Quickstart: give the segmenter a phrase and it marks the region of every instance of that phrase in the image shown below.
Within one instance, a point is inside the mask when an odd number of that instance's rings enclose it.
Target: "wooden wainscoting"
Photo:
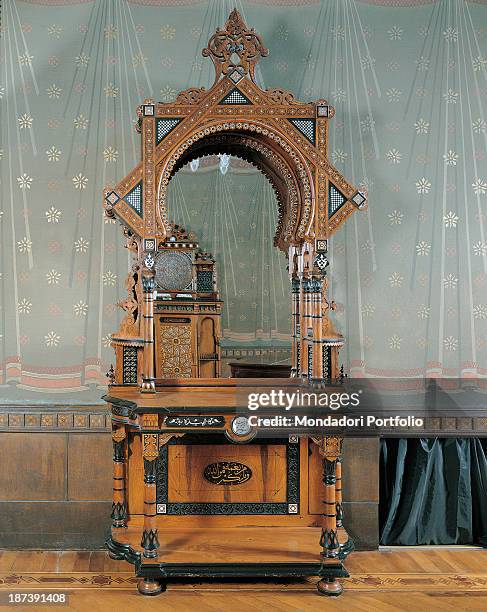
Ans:
[[[0,455],[3,459],[0,474],[0,549],[102,549],[110,525],[112,452],[108,410],[104,404],[90,406],[44,405],[34,406],[0,406]],[[379,444],[377,439],[346,439],[344,445],[343,480],[345,520],[346,527],[359,549],[372,550],[378,547]],[[180,472],[189,457],[179,456],[179,483],[169,483],[176,488],[172,492],[184,501],[190,492],[180,485],[185,481]],[[312,453],[309,460],[318,487],[321,471],[317,457]],[[252,463],[251,457],[243,457],[248,450],[242,445],[242,462],[258,472],[260,463]],[[273,464],[269,464],[266,476],[268,480],[273,478]],[[184,447],[178,446],[173,452],[185,453]],[[194,481],[191,486],[191,496],[196,493]],[[311,507],[309,511],[319,513],[321,509]],[[198,458],[191,456],[193,468]],[[139,475],[131,475],[143,479],[142,469]]]
[[[12,406],[0,407],[0,455],[3,459],[0,474],[0,548],[94,549],[102,547],[109,527],[111,507],[111,494],[112,446],[109,431],[110,420],[106,406],[75,406],[43,405],[39,406]]]

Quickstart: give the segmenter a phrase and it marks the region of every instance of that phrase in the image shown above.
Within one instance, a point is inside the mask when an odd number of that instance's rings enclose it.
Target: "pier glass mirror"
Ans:
[[[366,207],[366,195],[349,183],[327,158],[328,124],[334,116],[334,108],[323,99],[308,103],[297,102],[291,92],[277,88],[262,90],[255,81],[255,67],[268,53],[259,35],[247,27],[237,11],[232,11],[225,26],[212,36],[203,52],[215,65],[215,83],[209,88],[191,88],[179,93],[174,103],[160,103],[147,99],[138,109],[142,148],[142,161],[113,189],[105,190],[105,208],[108,215],[118,218],[123,225],[128,247],[134,254],[134,264],[127,280],[128,297],[121,305],[127,311],[119,332],[112,337],[117,357],[113,376],[117,384],[136,384],[146,391],[154,391],[156,378],[221,376],[221,316],[222,308],[217,277],[218,271],[211,253],[201,250],[196,233],[171,216],[168,199],[170,184],[178,171],[187,164],[209,155],[232,156],[252,164],[268,178],[277,198],[277,219],[273,240],[274,246],[285,254],[292,288],[291,375],[318,380],[336,378],[339,372],[338,352],[344,341],[333,327],[328,313],[333,306],[326,298],[327,280],[326,276],[328,240],[355,210]],[[172,337],[172,349],[163,348]]]
[[[227,194],[222,187],[211,192],[218,201],[205,203],[212,222],[198,224],[181,200],[177,205],[172,189],[206,159],[220,160],[222,171],[231,158],[264,174],[265,189],[253,208],[263,254],[272,248],[283,261],[291,313],[291,363],[286,375],[332,385],[340,375],[337,353],[345,340],[334,329],[329,315],[334,303],[326,298],[329,239],[355,210],[366,207],[366,195],[354,187],[328,162],[328,125],[335,111],[324,99],[301,104],[285,89],[263,89],[255,82],[255,65],[269,54],[258,34],[233,10],[223,29],[218,29],[202,52],[215,64],[215,81],[210,88],[192,88],[181,92],[173,103],[158,103],[147,99],[138,109],[143,158],[114,189],[105,189],[105,212],[121,222],[134,262],[126,280],[127,298],[120,304],[126,314],[112,341],[117,356],[106,401],[111,405],[114,451],[112,529],[107,545],[113,558],[127,560],[135,565],[141,594],[158,594],[170,578],[319,576],[318,592],[332,596],[341,593],[338,577],[348,576],[342,562],[354,547],[343,525],[341,470],[342,438],[319,430],[317,435],[277,435],[273,438],[259,437],[242,411],[237,392],[241,387],[280,386],[275,369],[248,363],[246,382],[222,376],[222,340],[231,308],[227,284],[241,280],[221,252],[219,241],[229,237],[231,210],[224,205]],[[244,266],[258,251],[240,256]]]

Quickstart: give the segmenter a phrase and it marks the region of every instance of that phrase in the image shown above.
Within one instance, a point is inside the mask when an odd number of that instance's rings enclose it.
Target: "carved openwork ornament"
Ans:
[[[311,436],[312,441],[318,446],[319,451],[320,455],[328,459],[334,460],[339,458],[342,453],[343,438],[336,436]]]
[[[138,303],[138,294],[137,296],[138,287],[132,270],[128,275],[125,281],[125,285],[127,290],[127,297],[123,300],[120,301],[116,304],[126,313],[120,325],[120,334],[128,336],[137,336],[139,332],[137,317]]]
[[[208,154],[225,153],[249,160],[243,149],[252,149],[250,156],[262,161],[260,168],[271,181],[278,195],[279,215],[275,244],[286,253],[297,245],[330,238],[356,209],[364,210],[366,203],[366,194],[350,183],[333,165],[327,157],[329,123],[335,110],[323,97],[311,103],[296,101],[292,93],[281,88],[262,89],[253,79],[257,62],[269,54],[259,35],[245,24],[238,12],[233,10],[224,28],[212,35],[202,54],[213,61],[217,77],[211,88],[191,87],[179,93],[173,102],[159,103],[147,98],[138,109],[142,144],[142,160],[118,185],[105,189],[105,206],[108,214],[117,217],[141,245],[150,239],[161,243],[172,237],[175,229],[168,214],[166,202],[168,185],[177,170],[188,161]],[[140,264],[144,253],[133,250]],[[219,150],[215,149],[215,137],[218,137]]]
[[[158,443],[159,447],[164,446],[174,437],[179,438],[177,437],[181,437],[185,435],[184,433],[174,433],[170,432],[172,433],[167,433],[159,434],[158,439]]]
[[[199,88],[190,88],[179,93],[176,99],[176,104],[187,105],[195,105],[199,102],[206,92],[206,88],[203,87]]]
[[[150,461],[154,461],[159,456],[158,435],[154,434],[142,434],[143,456],[145,460]]]
[[[254,76],[255,66],[261,57],[266,57],[269,52],[264,46],[260,37],[253,29],[248,29],[238,11],[234,9],[231,13],[223,30],[217,28],[216,32],[210,39],[207,46],[202,52],[204,57],[210,57],[215,67],[215,83],[219,80],[222,75],[229,76],[236,84],[244,76],[249,75],[254,82]]]

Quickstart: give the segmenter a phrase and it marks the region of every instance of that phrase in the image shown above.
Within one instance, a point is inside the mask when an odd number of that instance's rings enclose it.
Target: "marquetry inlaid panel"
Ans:
[[[168,457],[168,502],[199,502],[203,503],[242,502],[286,502],[286,445],[265,444],[240,446],[234,445],[188,444],[186,445],[170,445]],[[242,480],[239,484],[232,478],[232,470],[228,464],[239,464],[240,469],[233,471],[235,478]],[[215,476],[213,484],[208,478],[211,472]],[[220,477],[216,478],[217,469]]]
[[[192,376],[192,351],[191,328],[191,324],[174,324],[161,322],[159,328],[159,338],[160,342],[158,343],[160,364],[160,375],[164,378],[188,378]]]

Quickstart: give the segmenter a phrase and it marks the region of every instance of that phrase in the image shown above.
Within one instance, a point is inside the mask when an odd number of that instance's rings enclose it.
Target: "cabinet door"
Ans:
[[[155,318],[156,378],[189,378],[198,376],[195,333],[192,317],[181,317],[159,316]]]

